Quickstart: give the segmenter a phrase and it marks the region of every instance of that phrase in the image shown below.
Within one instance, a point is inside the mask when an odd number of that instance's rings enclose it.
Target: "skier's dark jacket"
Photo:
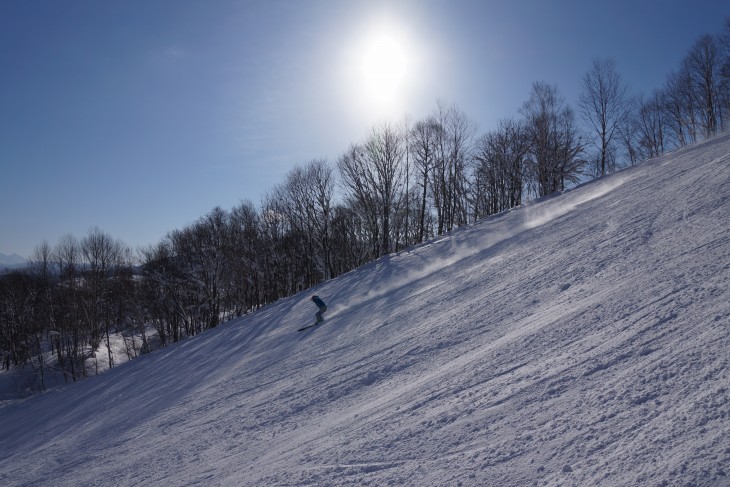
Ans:
[[[324,302],[316,295],[315,294],[312,298],[312,301],[320,308],[321,308],[326,306]]]

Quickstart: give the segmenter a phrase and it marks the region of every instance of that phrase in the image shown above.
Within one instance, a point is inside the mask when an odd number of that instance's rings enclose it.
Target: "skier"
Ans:
[[[316,314],[317,322],[315,323],[319,323],[323,321],[323,317],[322,314],[327,310],[327,306],[326,305],[319,296],[315,295],[310,299],[318,306],[319,310]]]

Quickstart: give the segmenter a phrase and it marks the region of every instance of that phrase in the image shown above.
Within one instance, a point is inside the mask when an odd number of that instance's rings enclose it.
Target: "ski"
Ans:
[[[297,330],[297,331],[301,331],[306,330],[310,328],[314,327],[322,323],[323,322],[317,322],[311,325],[305,326]]]

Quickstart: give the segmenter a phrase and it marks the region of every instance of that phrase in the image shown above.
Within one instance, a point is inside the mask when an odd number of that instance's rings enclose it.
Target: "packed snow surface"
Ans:
[[[723,136],[676,152],[550,198],[504,213],[407,251],[381,259],[320,286],[88,380],[5,406],[0,411],[0,485],[83,485],[342,486],[347,485],[476,486],[730,486],[730,137]],[[329,307],[324,324],[302,333],[295,330],[314,321],[313,293],[323,296]]]

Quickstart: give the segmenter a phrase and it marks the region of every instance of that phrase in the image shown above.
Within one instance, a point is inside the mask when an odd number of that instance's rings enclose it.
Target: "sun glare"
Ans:
[[[348,87],[348,102],[358,108],[359,116],[370,119],[402,115],[414,76],[414,49],[402,27],[391,19],[385,20],[381,19],[363,30],[348,50],[348,59],[349,75],[347,83]]]
[[[407,60],[402,42],[391,32],[382,30],[372,35],[365,43],[360,66],[360,72],[363,82],[363,87],[370,99],[377,103],[386,103],[393,102],[395,97],[401,93],[407,68]]]

